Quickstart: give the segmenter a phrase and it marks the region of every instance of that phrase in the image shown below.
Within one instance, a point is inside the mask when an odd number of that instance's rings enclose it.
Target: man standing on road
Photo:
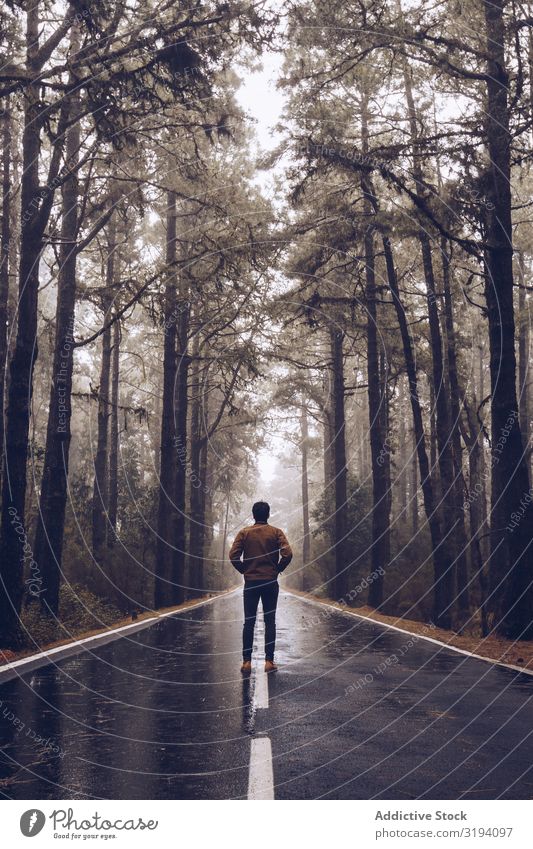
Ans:
[[[229,552],[229,558],[235,569],[244,576],[244,593],[243,660],[241,672],[250,673],[254,631],[258,604],[261,598],[265,627],[265,672],[274,672],[277,668],[274,662],[276,631],[275,617],[279,591],[278,576],[289,564],[292,558],[292,550],[283,531],[268,524],[270,505],[262,500],[253,505],[252,511],[255,523],[239,531]]]

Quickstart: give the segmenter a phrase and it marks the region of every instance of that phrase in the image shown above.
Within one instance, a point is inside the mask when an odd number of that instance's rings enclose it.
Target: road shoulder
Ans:
[[[284,588],[286,592],[304,601],[327,610],[334,610],[342,614],[378,624],[388,629],[407,634],[414,634],[420,639],[439,645],[458,653],[533,676],[533,641],[511,641],[489,636],[485,638],[466,637],[424,623],[381,614],[367,607],[353,609],[332,600],[319,598],[305,592]],[[431,626],[431,636],[427,636],[427,630]],[[521,663],[515,662],[521,659]]]
[[[237,591],[235,588],[210,597],[184,603],[164,610],[148,612],[144,617],[125,625],[117,624],[85,636],[44,647],[42,651],[18,657],[10,662],[0,666],[0,685],[19,676],[49,663],[62,660],[86,649],[92,649],[150,627],[165,618],[215,602],[219,598],[228,596]]]

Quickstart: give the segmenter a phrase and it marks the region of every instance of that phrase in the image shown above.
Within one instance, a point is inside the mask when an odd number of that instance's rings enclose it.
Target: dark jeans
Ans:
[[[271,581],[245,581],[243,597],[244,601],[244,611],[245,619],[243,629],[243,660],[251,660],[253,644],[253,639],[257,610],[260,598],[262,603],[265,627],[265,660],[274,660],[276,633],[275,615],[279,591],[279,585],[276,579]]]

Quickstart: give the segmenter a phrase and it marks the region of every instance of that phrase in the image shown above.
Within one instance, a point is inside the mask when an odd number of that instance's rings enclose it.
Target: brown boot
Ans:
[[[246,674],[250,674],[252,670],[252,666],[251,661],[247,660],[244,660],[242,664],[241,669],[241,673]]]
[[[266,660],[264,670],[268,673],[277,671],[278,669],[277,665],[275,664],[273,660]]]

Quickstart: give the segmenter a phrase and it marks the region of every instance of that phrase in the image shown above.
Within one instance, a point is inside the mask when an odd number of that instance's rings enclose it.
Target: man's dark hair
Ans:
[[[252,513],[255,521],[264,522],[268,520],[270,513],[270,506],[267,502],[263,501],[259,501],[253,504]]]

